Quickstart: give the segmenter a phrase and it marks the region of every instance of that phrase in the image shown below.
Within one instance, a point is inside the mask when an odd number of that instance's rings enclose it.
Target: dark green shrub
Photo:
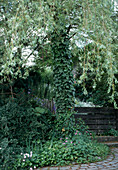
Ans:
[[[41,107],[33,108],[30,106],[23,104],[25,105],[19,105],[19,103],[15,101],[9,101],[8,103],[0,108],[0,125],[1,123],[0,132],[0,153],[1,151],[0,162],[1,162],[5,165],[4,166],[9,163],[11,164],[9,161],[13,160],[11,152],[12,153],[14,153],[13,156],[18,153],[21,152],[22,149],[26,147],[27,143],[32,143],[32,140],[38,140],[36,139],[46,140],[50,138],[50,137],[53,133],[53,129],[54,125],[53,124],[53,120],[55,119],[54,115],[47,110]],[[5,162],[6,160],[9,160],[6,164]]]
[[[9,100],[9,99],[14,98],[20,101],[20,103],[23,103],[29,100],[28,96],[33,97],[37,96],[42,99],[46,98],[47,99],[52,99],[53,93],[53,87],[52,83],[53,79],[53,71],[52,73],[51,69],[43,69],[39,70],[36,66],[29,71],[29,76],[25,79],[21,77],[16,79],[14,78],[10,81],[12,82],[4,82],[1,84],[0,85],[0,106],[2,106],[6,104]],[[12,92],[11,90],[12,88]]]
[[[101,135],[108,136],[118,136],[118,130],[116,130],[112,128],[111,129],[106,131]]]

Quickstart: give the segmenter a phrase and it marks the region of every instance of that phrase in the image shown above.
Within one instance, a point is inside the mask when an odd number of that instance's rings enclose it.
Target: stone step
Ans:
[[[95,139],[99,142],[118,142],[118,136],[114,137],[116,136],[96,136]]]
[[[118,147],[118,142],[117,141],[115,142],[100,142],[104,144],[105,144],[110,147]]]

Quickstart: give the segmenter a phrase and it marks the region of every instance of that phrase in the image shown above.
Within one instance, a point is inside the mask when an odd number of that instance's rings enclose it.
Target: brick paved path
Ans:
[[[106,160],[94,163],[86,164],[74,165],[62,167],[47,167],[39,169],[37,170],[118,170],[118,148],[113,148],[111,149],[112,153]]]

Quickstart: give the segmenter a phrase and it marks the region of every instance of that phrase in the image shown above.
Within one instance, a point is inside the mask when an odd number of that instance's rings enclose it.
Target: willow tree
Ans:
[[[109,95],[109,102],[114,103],[115,108],[116,107],[116,103],[114,99],[118,99],[118,95],[116,87],[117,83],[117,79],[118,77],[116,77],[118,72],[117,69],[117,41],[116,43],[117,37],[117,22],[115,19],[117,16],[117,11],[115,11],[116,5],[117,5],[115,1],[97,1],[97,0],[93,2],[88,0],[89,1],[84,2],[84,8],[83,25],[81,31],[80,30],[75,38],[76,42],[80,40],[83,44],[83,48],[79,48],[79,51],[76,46],[72,49],[76,51],[73,55],[78,56],[79,53],[78,61],[79,60],[78,64],[78,68],[80,75],[80,77],[78,83],[82,85],[84,93],[87,94],[86,87],[86,83],[87,79],[91,77],[93,84],[93,88],[96,88],[97,82],[102,80],[101,79],[105,76],[105,80],[108,90],[107,88],[107,92]]]
[[[62,1],[56,0],[27,0],[11,1],[9,0],[9,4],[11,9],[7,14],[7,7],[3,8],[6,1],[1,5],[2,13],[3,13],[2,20],[6,26],[1,28],[3,35],[3,42],[4,50],[2,56],[3,60],[1,62],[2,69],[1,72],[2,80],[10,79],[9,78],[11,74],[11,79],[16,76],[16,77],[21,76],[25,77],[28,73],[27,71],[23,74],[21,69],[27,60],[34,52],[38,51],[38,55],[35,57],[41,58],[41,53],[44,52],[48,53],[49,52],[51,60],[53,64],[54,80],[54,84],[55,98],[57,109],[57,113],[60,113],[62,115],[70,110],[74,105],[74,94],[72,68],[72,56],[77,56],[77,60],[78,66],[81,71],[81,75],[79,79],[78,83],[82,84],[82,86],[86,94],[86,80],[89,72],[95,73],[95,77],[93,81],[95,86],[97,80],[100,80],[104,72],[107,74],[108,93],[112,92],[111,95],[111,100],[116,105],[113,97],[118,95],[115,87],[118,81],[115,76],[117,72],[116,61],[116,47],[112,40],[116,37],[115,27],[116,29],[116,24],[112,18],[114,11],[114,2],[110,0],[94,0],[96,1],[88,0],[60,0]],[[23,52],[22,51],[28,47],[32,50],[32,53],[26,56],[25,61],[23,57],[22,58]],[[91,48],[87,48],[87,44],[91,44]],[[83,44],[80,49],[79,47],[81,43]],[[17,63],[18,67],[14,69]],[[14,48],[16,52],[14,56]]]

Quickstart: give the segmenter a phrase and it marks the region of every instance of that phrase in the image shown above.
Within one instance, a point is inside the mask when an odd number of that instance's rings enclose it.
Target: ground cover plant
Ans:
[[[87,163],[92,162],[99,161],[103,159],[107,156],[109,152],[109,148],[106,146],[102,144],[97,144],[99,143],[94,142],[90,139],[91,137],[91,133],[89,134],[88,130],[87,132],[86,130],[84,135],[81,131],[76,130],[73,136],[70,135],[70,136],[63,137],[59,139],[54,139],[44,142],[46,143],[41,143],[41,141],[37,142],[37,144],[35,140],[35,145],[29,148],[27,148],[28,153],[21,153],[16,161],[15,166],[16,170],[18,168],[28,169],[27,168],[35,169],[39,167],[50,166],[62,166],[71,164],[72,162],[81,163]]]

